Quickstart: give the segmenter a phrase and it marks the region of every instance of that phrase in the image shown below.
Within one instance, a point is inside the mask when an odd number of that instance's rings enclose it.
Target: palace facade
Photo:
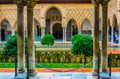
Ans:
[[[46,34],[52,34],[55,36],[56,40],[57,41],[66,42],[70,41],[72,36],[76,34],[82,34],[89,35],[93,36],[94,18],[94,10],[93,5],[91,0],[39,0],[37,4],[35,5],[34,10],[34,29],[35,41],[39,41],[43,35],[44,36]],[[14,4],[13,0],[0,0],[0,42],[4,42],[8,40],[11,36],[17,33],[17,8],[16,4]],[[110,0],[108,7],[108,41],[113,43],[114,42],[116,43],[114,35],[116,32],[120,41],[120,4],[120,0]],[[24,11],[24,21],[25,35],[28,35],[26,34],[27,28],[27,10],[25,6]],[[102,38],[101,33],[102,29],[102,14],[101,10],[102,8],[100,6],[100,15],[99,20],[100,18],[100,23],[99,34],[100,32],[99,39],[101,42]],[[119,44],[120,42],[119,40]]]

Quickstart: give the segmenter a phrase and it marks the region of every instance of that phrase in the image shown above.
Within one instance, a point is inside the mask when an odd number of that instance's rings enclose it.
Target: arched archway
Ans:
[[[62,19],[62,16],[60,12],[57,8],[53,7],[49,9],[46,14],[46,23],[45,34],[53,34],[52,27],[53,25],[57,23],[61,23]]]
[[[1,29],[1,41],[5,41],[5,29]]]
[[[120,37],[118,37],[119,28],[117,22],[117,20],[116,15],[113,15],[112,21],[113,25],[112,23],[113,27],[113,41],[114,43],[118,43],[116,39]]]
[[[108,42],[111,42],[111,33],[112,35],[111,31],[112,29],[110,23],[110,19],[108,19]]]
[[[40,25],[37,19],[34,19],[34,31],[35,37],[35,41],[40,41],[41,37],[41,30]]]
[[[55,23],[57,24],[54,24],[52,28],[54,37],[58,40],[62,40],[63,36],[62,27],[60,23]]]
[[[85,19],[82,23],[81,33],[87,35],[92,35],[92,28],[89,20],[87,19]]]
[[[74,19],[72,19],[68,22],[66,30],[66,40],[69,41],[70,41],[72,36],[79,33],[78,32],[77,24]]]
[[[7,41],[11,36],[11,29],[9,21],[6,19],[4,19],[1,23],[1,41]]]

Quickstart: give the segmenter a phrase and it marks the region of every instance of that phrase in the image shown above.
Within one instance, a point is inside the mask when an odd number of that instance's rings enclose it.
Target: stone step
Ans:
[[[73,76],[72,74],[72,79],[87,79],[86,75],[82,74],[74,74]]]
[[[21,73],[23,74],[18,74],[18,75],[14,77],[14,76],[8,79],[27,79],[27,73]],[[36,75],[35,77],[29,77],[29,79],[40,79],[40,75]]]
[[[100,78],[111,78],[111,75],[110,77],[109,73],[100,72]]]
[[[58,74],[53,74],[53,79],[72,79],[72,74],[68,73],[56,73]]]
[[[15,79],[26,79],[27,75],[27,73],[21,73],[23,74],[18,74],[18,75],[13,78]]]
[[[74,75],[69,73],[65,74],[66,73],[58,73],[60,74],[55,74],[53,75],[53,79],[87,79],[87,78],[85,74],[74,74]],[[92,78],[91,77],[91,79],[92,79]]]

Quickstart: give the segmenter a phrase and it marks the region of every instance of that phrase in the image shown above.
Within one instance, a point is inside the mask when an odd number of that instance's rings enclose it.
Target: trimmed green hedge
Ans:
[[[51,45],[55,45],[54,44],[55,37],[51,34],[46,34],[46,35],[42,37],[41,42],[42,45],[49,45],[47,46]]]

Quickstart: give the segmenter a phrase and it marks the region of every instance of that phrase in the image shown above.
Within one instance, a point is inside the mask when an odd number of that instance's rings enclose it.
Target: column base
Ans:
[[[37,75],[37,72],[34,68],[33,70],[29,70],[29,74],[32,78],[33,77]]]
[[[92,76],[98,76],[98,69],[93,69],[92,74]]]
[[[108,72],[107,69],[102,68],[102,72]]]
[[[18,69],[18,73],[24,73],[25,71],[25,69]]]

